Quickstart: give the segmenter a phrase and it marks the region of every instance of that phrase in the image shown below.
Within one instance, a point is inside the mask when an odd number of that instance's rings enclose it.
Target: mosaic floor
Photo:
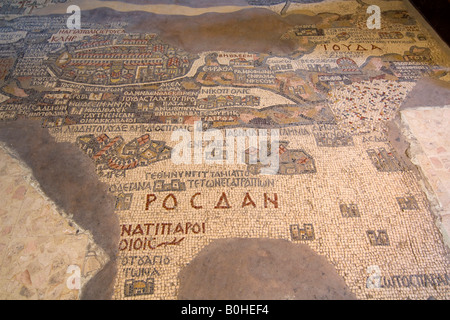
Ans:
[[[449,135],[449,51],[408,2],[391,0],[337,0],[281,1],[271,0],[193,1],[11,0],[0,3],[0,84],[1,198],[5,205],[0,210],[0,297],[4,299],[335,299],[450,299],[450,180]],[[76,5],[82,10],[66,12],[69,5]]]

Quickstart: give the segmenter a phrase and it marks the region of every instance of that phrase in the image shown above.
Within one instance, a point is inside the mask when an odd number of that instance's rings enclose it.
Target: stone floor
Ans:
[[[429,193],[432,200],[434,196],[435,211],[440,218],[439,225],[448,244],[450,239],[450,164],[449,151],[450,125],[449,121],[450,117],[450,106],[442,106],[440,107],[426,107],[414,109],[408,109],[401,111],[402,120],[404,121],[407,132],[411,140],[411,155],[414,163],[422,169],[430,188]]]
[[[0,181],[0,199],[1,203],[0,216],[1,220],[0,243],[1,274],[0,279],[1,287],[0,298],[10,300],[33,299],[78,299],[83,285],[105,265],[107,257],[103,251],[97,247],[90,234],[79,227],[58,209],[52,201],[45,196],[28,168],[10,153],[11,152],[4,147],[0,149],[1,176]]]
[[[91,1],[11,1],[0,6],[0,299],[116,299],[121,300],[274,299],[278,300],[325,299],[399,300],[450,299],[450,130],[450,50],[407,1],[375,0],[370,3],[380,8],[380,29],[369,28],[370,8],[369,1],[353,0],[280,1],[275,0]],[[80,7],[81,29],[68,29],[67,21],[77,22],[76,14],[65,12],[70,4]],[[244,150],[232,149],[226,141],[230,137],[247,141]],[[234,159],[242,150],[244,162]],[[261,139],[269,133],[270,145]]]

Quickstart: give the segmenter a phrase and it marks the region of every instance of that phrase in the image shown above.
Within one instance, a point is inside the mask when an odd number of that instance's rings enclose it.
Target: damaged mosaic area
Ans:
[[[395,119],[404,100],[421,78],[426,77],[448,82],[449,57],[429,32],[408,10],[402,1],[375,1],[382,11],[380,30],[368,30],[366,23],[368,2],[357,0],[302,3],[294,1],[288,7],[281,1],[236,1],[234,14],[211,11],[199,17],[186,15],[186,21],[167,14],[158,14],[149,8],[130,16],[108,8],[82,11],[82,30],[66,29],[67,14],[50,11],[63,6],[48,0],[33,8],[26,1],[11,1],[1,7],[0,46],[0,117],[3,124],[23,118],[38,120],[57,142],[69,142],[95,164],[95,173],[115,198],[115,215],[119,217],[117,252],[117,274],[114,279],[113,299],[177,299],[180,283],[179,274],[206,246],[219,239],[238,238],[280,239],[307,246],[330,263],[357,299],[450,299],[450,271],[449,250],[436,223],[419,175],[389,141],[387,123]],[[196,121],[201,121],[204,129],[230,130],[279,129],[280,169],[273,175],[262,175],[257,164],[174,164],[171,157],[177,142],[171,136],[180,128],[192,135]],[[206,24],[215,21],[223,27],[236,22],[233,14],[273,24],[273,32],[252,44],[252,33],[243,35],[237,44],[232,36],[220,37],[220,28],[202,39],[211,47],[206,50],[188,34],[193,30],[190,24],[200,18]],[[279,51],[261,49],[265,40],[285,49]],[[203,137],[200,145],[205,148],[212,142]],[[165,19],[165,30],[156,24]],[[185,10],[193,9],[187,0]],[[150,18],[157,22],[143,23]]]

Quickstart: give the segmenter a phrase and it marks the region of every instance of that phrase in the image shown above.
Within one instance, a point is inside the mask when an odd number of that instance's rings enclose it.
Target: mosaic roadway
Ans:
[[[271,238],[306,244],[329,261],[358,299],[450,299],[450,270],[446,248],[417,177],[388,142],[386,123],[394,118],[406,96],[422,76],[448,81],[448,58],[426,29],[410,15],[402,1],[372,1],[382,9],[381,30],[368,30],[366,1],[339,1],[298,4],[294,0],[288,8],[280,1],[233,1],[233,6],[194,7],[177,5],[175,12],[189,16],[209,12],[218,16],[231,12],[265,10],[269,15],[291,20],[278,41],[291,44],[288,53],[274,50],[253,50],[248,39],[250,50],[203,49],[194,51],[186,44],[177,46],[157,32],[144,32],[125,19],[87,19],[82,5],[100,6],[102,1],[80,2],[82,30],[69,30],[66,25],[67,14],[51,14],[68,7],[69,3],[48,0],[24,1],[3,1],[0,37],[0,117],[4,122],[28,117],[40,122],[58,142],[71,142],[95,163],[98,177],[116,198],[115,209],[120,221],[120,240],[118,244],[118,268],[113,299],[176,299],[179,271],[213,240],[227,238]],[[262,163],[252,164],[177,164],[170,160],[176,143],[171,134],[178,129],[185,129],[190,138],[196,121],[202,121],[203,130],[216,129],[223,133],[231,129],[279,129],[280,166],[276,174],[262,175]],[[142,12],[171,16],[165,7],[148,6]],[[115,7],[123,11],[135,9],[139,4],[120,4]],[[309,24],[295,22],[296,16],[309,17]],[[209,144],[205,136],[201,145],[205,148]]]

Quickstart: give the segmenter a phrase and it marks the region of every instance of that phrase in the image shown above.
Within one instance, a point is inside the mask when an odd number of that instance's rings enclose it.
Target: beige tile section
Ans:
[[[106,256],[93,242],[90,235],[76,226],[73,222],[62,216],[53,203],[43,194],[38,185],[32,178],[30,170],[24,166],[4,149],[0,147],[0,299],[53,299],[57,300],[66,299],[78,299],[81,291],[77,288],[78,282],[81,286],[106,263]],[[79,269],[79,277],[76,276]]]
[[[405,110],[401,111],[402,119],[407,131],[409,130],[409,139],[412,144],[411,149],[411,156],[414,162],[420,166],[427,179],[435,197],[436,209],[442,220],[441,228],[448,244],[450,241],[450,106],[444,107],[428,107]]]

